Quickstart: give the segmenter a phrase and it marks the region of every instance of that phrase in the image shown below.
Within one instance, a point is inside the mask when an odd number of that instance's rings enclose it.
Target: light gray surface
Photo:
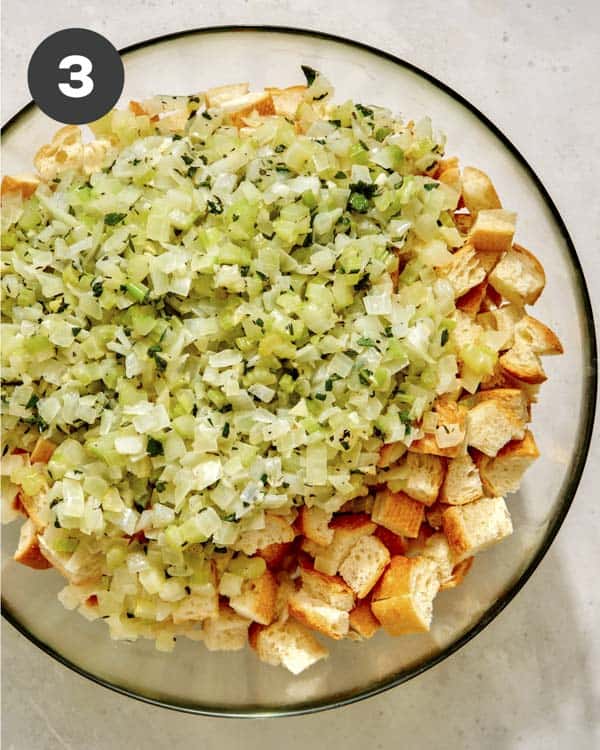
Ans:
[[[600,441],[596,440],[575,504],[551,550],[526,587],[495,622],[459,653],[410,683],[371,700],[332,713],[268,722],[242,722],[191,717],[140,704],[95,686],[55,663],[4,624],[2,630],[3,702],[2,738],[4,750],[172,748],[200,742],[205,748],[263,748],[348,747],[462,748],[554,750],[572,744],[583,750],[600,745],[600,592],[596,581],[600,565],[600,516],[597,487],[600,479]],[[600,90],[593,79],[600,64],[600,12],[597,2],[504,2],[500,10],[484,0],[445,3],[348,0],[328,3],[279,0],[256,2],[230,0],[222,11],[215,2],[158,0],[18,1],[3,2],[2,121],[28,100],[25,72],[32,50],[50,32],[73,25],[100,30],[118,46],[187,27],[232,23],[296,25],[334,32],[384,48],[431,72],[471,100],[511,138],[536,170],[561,210],[582,260],[596,306],[600,301],[600,205],[597,170],[600,147]]]

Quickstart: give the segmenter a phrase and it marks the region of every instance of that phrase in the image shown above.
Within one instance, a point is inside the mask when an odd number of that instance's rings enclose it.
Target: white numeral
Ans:
[[[70,82],[79,82],[80,86],[73,86],[69,83],[62,82],[58,84],[60,91],[66,96],[73,98],[82,98],[87,96],[94,90],[94,83],[92,79],[89,75],[92,71],[93,67],[90,59],[82,55],[70,55],[63,58],[59,64],[59,69],[70,69],[74,66],[79,66],[79,70],[70,70]]]

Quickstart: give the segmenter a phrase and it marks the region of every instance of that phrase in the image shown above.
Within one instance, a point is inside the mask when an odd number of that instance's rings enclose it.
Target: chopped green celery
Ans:
[[[54,346],[45,335],[34,335],[24,340],[23,345],[24,348],[27,353],[35,357],[37,361],[43,361],[54,356],[55,352]]]
[[[215,405],[217,409],[223,408],[227,402],[227,398],[222,392],[212,388],[207,391],[207,396],[210,402]]]
[[[284,393],[291,394],[294,390],[294,386],[295,384],[293,378],[288,374],[284,374],[279,381],[279,387]]]
[[[71,537],[65,536],[60,536],[55,539],[53,539],[50,546],[54,549],[53,550],[59,553],[73,553],[77,548],[79,544],[79,540]]]
[[[156,323],[156,318],[154,310],[151,306],[146,306],[134,305],[127,310],[129,323],[137,336],[146,336],[150,334]]]
[[[354,144],[351,148],[349,153],[349,157],[352,162],[356,164],[362,165],[366,165],[368,161],[369,152],[363,148],[360,144]]]
[[[177,549],[181,548],[185,541],[184,537],[184,533],[181,527],[175,525],[171,525],[165,529],[165,542],[169,547]]]
[[[17,242],[17,235],[16,230],[13,229],[2,232],[1,239],[1,246],[2,250],[12,250],[16,246]]]
[[[145,285],[141,283],[129,282],[124,285],[127,293],[134,301],[139,302],[143,302],[146,298],[148,294],[149,288]]]
[[[312,191],[308,190],[302,194],[302,200],[304,204],[310,209],[315,208],[318,204],[318,199]]]
[[[108,571],[113,571],[122,566],[125,562],[127,558],[127,547],[122,545],[114,545],[109,547],[106,553],[106,563]]]

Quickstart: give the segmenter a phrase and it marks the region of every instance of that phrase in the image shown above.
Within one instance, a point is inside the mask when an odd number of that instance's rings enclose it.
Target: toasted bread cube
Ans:
[[[468,413],[467,445],[477,449],[489,456],[495,456],[502,447],[511,440],[523,438],[525,431],[525,421],[512,409],[498,399],[489,399],[476,404]]]
[[[245,96],[249,91],[249,85],[246,81],[242,83],[232,84],[212,88],[207,90],[206,97],[207,106],[211,108],[219,108],[227,102],[238,99]]]
[[[56,449],[56,445],[50,441],[40,437],[37,441],[35,446],[31,454],[30,458],[31,464],[40,463],[47,464]]]
[[[524,423],[530,420],[529,408],[527,395],[519,388],[512,387],[508,388],[497,388],[479,392],[475,394],[474,399],[476,404],[491,400],[502,403],[507,408],[514,413],[516,417]]]
[[[307,87],[303,85],[298,85],[282,89],[276,88],[268,88],[264,89],[271,94],[276,114],[286,117],[293,120],[296,116],[297,110],[302,101]]]
[[[471,229],[469,240],[476,249],[484,251],[505,252],[510,250],[514,236],[516,220],[516,213],[500,209],[492,209],[488,210],[480,210]],[[492,282],[493,287],[502,293],[500,289]]]
[[[32,175],[16,175],[14,176],[4,176],[1,183],[0,192],[2,196],[12,193],[20,193],[23,199],[29,198],[36,190],[40,182],[39,178]]]
[[[394,493],[387,489],[377,493],[371,518],[378,524],[401,536],[417,538],[424,516],[424,505],[402,492]]]
[[[408,476],[404,483],[404,492],[414,499],[419,501],[428,506],[433,504],[437,498],[445,475],[445,464],[443,459],[438,456],[409,452],[403,462],[408,472]]]
[[[373,501],[373,497],[370,495],[362,495],[364,496],[359,496],[346,501],[340,509],[340,513],[363,514],[370,514],[372,509]]]
[[[332,542],[334,533],[333,529],[329,528],[329,524],[333,515],[316,506],[309,508],[306,506],[302,506],[296,521],[298,532],[319,545],[326,546]]]
[[[219,608],[218,616],[204,621],[203,626],[203,640],[207,649],[211,651],[227,650],[231,651],[243,649],[247,641],[250,620],[239,615],[226,605],[221,604]]]
[[[282,567],[286,558],[292,550],[293,542],[287,542],[285,543],[272,543],[261,549],[258,549],[255,554],[265,560],[267,567],[271,570],[277,570]]]
[[[537,355],[555,355],[564,353],[562,345],[558,337],[550,328],[540,321],[528,315],[523,315],[516,323],[514,329],[515,337],[517,341],[521,340],[525,344]]]
[[[209,583],[204,587],[205,591],[201,592],[195,591],[186,597],[177,604],[172,616],[174,624],[181,624],[187,622],[199,622],[209,618],[214,618],[218,616],[219,612],[219,606],[218,595],[216,587]]]
[[[539,456],[539,451],[531,431],[526,431],[524,439],[511,441],[499,451],[496,457],[492,458],[480,453],[475,454],[475,458],[486,494],[493,496],[505,495],[518,490],[524,473]]]
[[[41,531],[48,525],[50,514],[49,504],[44,493],[40,493],[35,496],[31,496],[21,491],[19,494],[19,500],[26,514],[32,521],[38,530]]]
[[[543,291],[545,284],[545,273],[543,267],[537,258],[532,253],[516,243],[504,256],[489,276],[489,281],[492,287],[508,300],[518,305],[529,304],[534,304]]]
[[[371,607],[371,602],[367,599],[361,599],[349,614],[351,632],[355,634],[361,639],[370,639],[377,631],[381,627],[379,622],[372,612]]]
[[[303,567],[301,571],[302,588],[307,594],[316,599],[319,599],[331,606],[344,611],[350,611],[354,605],[354,594],[352,590],[343,579],[338,576],[331,576],[314,569]]]
[[[292,542],[295,536],[295,532],[289,521],[282,517],[274,514],[265,514],[265,525],[263,529],[251,530],[242,533],[233,548],[243,552],[247,555],[254,555],[258,549],[263,549],[272,544],[278,544]]]
[[[439,582],[436,564],[430,560],[422,557],[411,558],[400,556],[392,558],[389,566],[374,590],[371,602],[372,612],[387,632],[392,636],[418,632],[428,631],[431,623],[433,607],[433,600],[439,589]]]
[[[465,167],[462,175],[463,187],[462,195],[465,206],[471,214],[476,215],[480,210],[495,209],[501,209],[502,205],[495,189],[488,175],[482,171],[474,167]]]
[[[455,297],[459,298],[468,292],[468,291],[484,281],[486,275],[485,271],[478,261],[476,250],[471,244],[466,244],[454,253],[450,262],[438,270],[438,274],[442,277],[448,280],[454,289]]]
[[[463,312],[471,317],[475,317],[479,312],[484,299],[485,299],[488,285],[487,279],[484,280],[472,288],[456,300],[456,307]]]
[[[450,579],[440,585],[440,590],[445,590],[454,588],[461,584],[471,568],[474,561],[474,557],[469,557],[454,566]]]
[[[38,541],[36,528],[31,519],[27,519],[21,526],[18,546],[14,556],[14,560],[22,564],[35,569],[47,569],[52,567],[51,563],[41,553]]]
[[[410,444],[410,452],[422,453],[445,457],[453,458],[461,453],[466,431],[467,408],[462,404],[454,401],[448,397],[444,396],[437,399],[434,405],[434,410],[438,416],[438,425],[434,434],[428,434]]]
[[[340,566],[354,545],[361,536],[371,534],[375,531],[376,525],[366,514],[353,514],[349,515],[338,516],[332,521],[331,526],[334,530],[334,538],[329,546],[317,551],[314,564],[316,570],[332,576],[336,574]]]
[[[239,615],[263,625],[269,625],[275,619],[276,613],[277,589],[277,581],[273,573],[267,570],[259,578],[245,581],[240,594],[229,598],[230,607]]]
[[[517,340],[514,346],[502,355],[498,361],[502,370],[510,376],[520,381],[533,385],[537,385],[543,383],[547,378],[540,357],[521,340]]]
[[[469,233],[471,229],[474,222],[475,217],[471,214],[460,211],[456,211],[453,215],[454,222],[456,227],[460,233],[464,235]]]
[[[374,534],[387,548],[391,556],[398,555],[404,555],[406,550],[406,544],[404,539],[383,526],[378,526]]]
[[[394,443],[384,444],[379,451],[379,458],[377,466],[383,468],[387,468],[397,463],[406,452],[407,448],[405,444],[401,442]]]
[[[439,173],[437,179],[441,182],[447,185],[456,191],[460,195],[462,191],[463,187],[461,173],[459,167],[450,167]]]
[[[274,115],[275,111],[273,100],[270,93],[266,92],[251,92],[231,100],[221,103],[220,108],[229,115],[232,123],[239,128],[245,125],[245,119],[254,113],[258,114],[259,116]]]
[[[467,505],[450,507],[443,513],[443,529],[454,556],[456,563],[475,555],[510,535],[513,531],[511,519],[505,502],[502,497],[484,497]]]
[[[448,542],[445,536],[442,532],[437,532],[429,535],[420,534],[419,539],[411,542],[407,550],[406,556],[411,558],[420,557],[430,560],[435,563],[438,577],[441,586],[451,579],[453,568],[455,563],[452,551]]]
[[[440,501],[452,505],[461,505],[479,499],[483,494],[483,488],[478,469],[470,455],[466,453],[449,461],[440,494]]]
[[[250,632],[250,645],[256,652],[260,660],[274,666],[283,666],[296,676],[318,661],[327,657],[328,653],[327,649],[321,645],[307,629],[294,620],[289,620],[285,623],[276,623],[266,627],[252,626]]]
[[[74,555],[70,553],[60,553],[55,551],[45,536],[48,532],[47,528],[43,534],[38,534],[38,542],[40,551],[49,563],[74,585],[83,585],[100,578],[102,574],[103,563],[100,555],[91,555],[87,558],[81,561],[76,565],[73,564]]]
[[[359,599],[366,597],[377,582],[390,560],[390,555],[386,547],[377,537],[371,535],[362,537],[352,549],[340,567],[340,575]]]
[[[432,529],[437,530],[441,529],[442,525],[442,516],[444,511],[450,506],[439,501],[432,506],[426,509],[426,519],[427,523]]]
[[[344,638],[347,634],[349,629],[349,617],[348,612],[331,606],[319,599],[312,597],[301,589],[291,595],[288,602],[288,607],[290,615],[311,629],[337,640]]]

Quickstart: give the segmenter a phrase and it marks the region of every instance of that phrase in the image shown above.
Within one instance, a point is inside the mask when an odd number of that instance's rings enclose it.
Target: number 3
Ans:
[[[80,83],[80,86],[72,86],[71,83],[58,83],[59,90],[66,96],[73,98],[82,98],[87,96],[94,90],[94,82],[89,75],[92,71],[93,67],[90,59],[82,55],[70,55],[63,58],[59,64],[59,69],[70,69],[74,66],[79,66],[79,70],[70,70],[70,81]]]

